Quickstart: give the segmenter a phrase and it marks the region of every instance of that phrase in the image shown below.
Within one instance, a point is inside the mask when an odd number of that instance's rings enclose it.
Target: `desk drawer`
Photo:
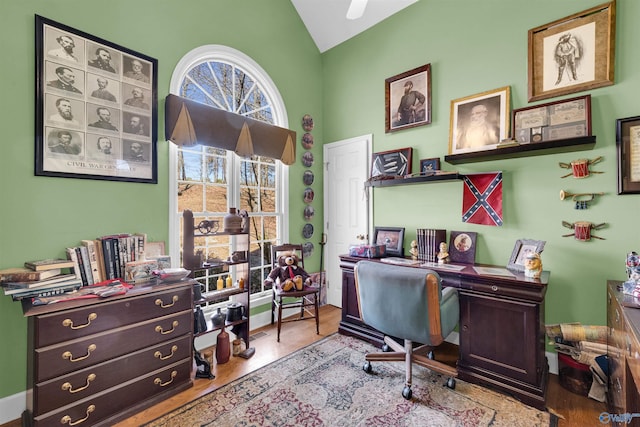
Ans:
[[[154,344],[189,334],[193,327],[193,316],[191,308],[185,311],[113,330],[92,335],[75,340],[35,350],[35,382],[37,383],[111,359]]]
[[[36,324],[34,330],[36,331],[34,346],[38,348],[97,333],[110,330],[123,326],[185,310],[191,307],[191,289],[186,287],[132,298],[126,298],[100,304],[39,316],[34,320]]]
[[[146,348],[142,350],[113,359],[36,385],[34,391],[34,402],[33,411],[36,415],[45,413],[72,403],[128,381],[141,373],[145,373],[168,366],[180,360],[191,357],[191,335],[185,335],[184,337]]]
[[[190,381],[192,359],[188,358],[163,369],[155,371],[118,386],[75,402],[72,406],[68,406],[61,409],[34,417],[34,427],[79,425],[80,426],[92,426],[137,403],[162,392]]]

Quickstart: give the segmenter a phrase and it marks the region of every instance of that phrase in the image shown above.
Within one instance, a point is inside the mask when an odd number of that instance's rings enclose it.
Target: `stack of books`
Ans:
[[[439,251],[439,246],[441,242],[446,242],[446,230],[442,229],[417,229],[418,258],[423,261],[432,262],[437,262],[437,255]]]
[[[18,301],[26,298],[38,298],[58,295],[77,290],[83,285],[82,280],[77,277],[76,272],[71,270],[75,268],[74,263],[68,260],[60,259],[46,259],[42,260],[25,262],[24,267],[4,269],[0,271],[0,281],[5,295],[11,295],[14,301]]]

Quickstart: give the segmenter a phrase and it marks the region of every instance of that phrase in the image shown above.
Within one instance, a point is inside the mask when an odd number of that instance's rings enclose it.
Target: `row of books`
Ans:
[[[5,269],[0,271],[0,279],[5,295],[11,295],[14,301],[18,301],[26,298],[45,297],[50,297],[74,291],[80,288],[83,284],[81,280],[76,275],[74,271],[75,266],[71,261],[62,259],[44,259],[46,260],[31,261],[25,262],[23,267]]]
[[[439,251],[439,246],[441,242],[446,242],[446,230],[442,229],[417,229],[418,259],[429,262],[437,262],[437,255]]]
[[[67,258],[73,262],[75,275],[82,280],[83,285],[88,286],[108,280],[125,277],[125,269],[128,262],[140,261],[145,259],[146,234],[122,234],[103,236],[93,240],[82,240],[80,246],[66,248]]]
[[[23,267],[0,270],[0,281],[5,295],[11,295],[15,301],[27,298],[45,298],[72,292],[84,286],[89,286],[115,279],[126,279],[128,269],[140,269],[140,265],[150,265],[150,268],[157,268],[157,260],[149,264],[145,259],[146,234],[121,234],[104,236],[91,240],[82,240],[79,246],[66,248],[67,259],[49,259],[25,262]]]

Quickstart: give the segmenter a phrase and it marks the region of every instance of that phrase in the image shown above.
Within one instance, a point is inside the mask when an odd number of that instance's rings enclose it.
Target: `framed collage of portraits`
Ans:
[[[36,105],[35,174],[44,176],[152,183],[157,184],[157,60],[142,54],[40,16],[36,15]]]

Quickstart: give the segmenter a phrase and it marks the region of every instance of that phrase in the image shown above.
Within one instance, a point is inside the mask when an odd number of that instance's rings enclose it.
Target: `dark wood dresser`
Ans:
[[[28,318],[28,376],[27,409],[24,418],[27,425],[40,426],[81,425],[102,426],[110,425],[170,396],[191,387],[193,323],[192,295],[193,281],[189,279],[178,282],[145,286],[137,285],[125,295],[63,302],[38,307],[24,306],[25,314]]]
[[[623,282],[610,280],[607,283],[607,324],[608,328],[607,349],[609,360],[609,381],[607,393],[609,414],[604,423],[611,422],[611,425],[620,426],[640,426],[640,307],[632,296],[624,294],[617,286]]]
[[[547,384],[548,364],[545,355],[544,299],[550,272],[544,271],[539,279],[526,278],[523,273],[514,273],[517,277],[479,275],[470,265],[459,271],[435,269],[442,279],[443,286],[451,286],[458,289],[460,305],[458,374],[462,380],[491,387],[512,395],[526,404],[544,410]],[[361,338],[375,344],[383,344],[383,335],[360,320],[353,268],[362,258],[340,256],[342,275],[342,318],[338,332]],[[393,284],[389,284],[391,292]]]

